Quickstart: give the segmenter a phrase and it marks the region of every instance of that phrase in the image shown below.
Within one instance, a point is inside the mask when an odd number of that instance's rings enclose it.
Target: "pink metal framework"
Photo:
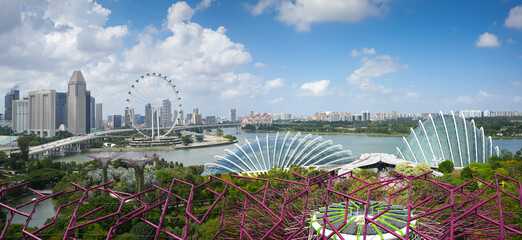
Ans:
[[[157,186],[134,195],[116,191],[106,188],[111,182],[92,187],[83,187],[73,183],[74,189],[45,196],[30,188],[27,183],[9,186],[5,183],[0,185],[0,201],[7,191],[19,188],[26,188],[40,197],[14,208],[0,202],[0,206],[10,213],[0,237],[6,237],[6,232],[15,214],[28,218],[21,231],[26,239],[41,239],[39,233],[54,224],[59,213],[64,207],[75,206],[62,239],[77,239],[76,230],[94,223],[110,219],[116,223],[108,230],[107,239],[115,238],[117,228],[134,219],[144,222],[155,229],[154,235],[157,240],[160,236],[178,239],[186,239],[193,236],[198,238],[201,234],[189,230],[189,223],[203,224],[210,216],[219,216],[219,230],[211,237],[223,239],[331,239],[335,234],[337,239],[344,239],[340,232],[346,221],[336,228],[324,214],[321,220],[323,226],[331,226],[330,234],[326,234],[326,227],[316,231],[310,227],[310,217],[319,209],[333,203],[357,202],[368,208],[371,200],[385,203],[389,206],[374,217],[365,212],[362,230],[361,239],[366,239],[367,228],[372,224],[400,239],[508,239],[522,235],[521,227],[518,223],[522,206],[522,187],[520,182],[509,177],[497,174],[491,183],[476,179],[483,186],[474,192],[470,186],[471,181],[457,187],[428,178],[428,173],[418,176],[404,176],[394,172],[384,177],[357,178],[352,172],[337,176],[331,171],[312,178],[308,178],[292,173],[298,177],[298,181],[279,179],[270,180],[266,179],[240,176],[233,176],[234,180],[230,181],[210,175],[208,181],[198,186],[174,178],[167,190]],[[81,193],[81,197],[59,206],[53,220],[32,232],[28,231],[28,224],[40,202],[59,195],[77,193]],[[87,218],[105,207],[100,206],[80,216],[79,209],[86,204],[85,200],[97,191],[109,192],[121,202],[116,212],[97,218]],[[401,235],[377,219],[388,211],[393,204],[403,206],[408,212],[406,231]],[[168,231],[164,223],[169,211],[184,209],[185,223],[182,234],[178,236]],[[210,194],[215,197],[204,202],[210,206],[202,212],[196,206],[196,194]],[[254,181],[260,188],[256,190],[244,189],[233,183],[239,181]],[[162,213],[160,218],[154,222],[145,218],[151,210],[158,210]],[[133,210],[126,213],[122,212],[123,205],[128,204],[131,199]],[[20,207],[35,203],[30,212],[21,212]],[[147,202],[140,200],[146,195],[157,196]],[[187,194],[182,196],[177,193],[182,188],[188,188]],[[518,209],[508,209],[507,201]]]

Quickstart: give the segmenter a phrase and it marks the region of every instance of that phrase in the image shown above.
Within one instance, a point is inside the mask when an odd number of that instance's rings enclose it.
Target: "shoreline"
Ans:
[[[301,134],[305,134],[326,135],[349,135],[368,136],[389,137],[406,137],[410,134],[402,134],[398,133],[392,134],[372,133],[360,133],[340,132],[323,132],[303,131],[255,131],[251,132],[249,131],[245,133],[266,133],[285,132],[296,133],[301,132]]]
[[[209,135],[204,138],[203,142],[195,142],[188,145],[187,146],[183,145],[167,146],[145,147],[130,147],[112,148],[108,150],[112,152],[143,151],[169,151],[187,149],[198,148],[202,148],[233,144],[238,142],[237,140],[233,141],[229,141],[228,139],[215,136]],[[89,148],[82,151],[84,152],[96,152],[107,151],[107,148]]]

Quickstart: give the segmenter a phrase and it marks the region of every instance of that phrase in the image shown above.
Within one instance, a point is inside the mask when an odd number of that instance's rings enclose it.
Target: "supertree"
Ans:
[[[124,162],[130,165],[135,169],[136,183],[136,192],[140,192],[144,190],[144,172],[145,166],[161,156],[155,154],[149,157],[145,156],[144,157],[128,156],[120,157],[120,159]]]
[[[110,162],[121,155],[121,154],[110,152],[99,152],[101,153],[87,154],[85,155],[87,156],[94,159],[100,163],[102,167],[102,173],[103,171],[102,178],[102,183],[104,183],[108,182],[107,175],[107,170],[109,162]]]

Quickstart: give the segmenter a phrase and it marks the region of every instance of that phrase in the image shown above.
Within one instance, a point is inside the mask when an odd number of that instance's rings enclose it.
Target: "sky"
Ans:
[[[140,76],[154,72],[168,76],[179,91],[180,103],[186,114],[196,106],[203,115],[227,116],[230,108],[236,108],[238,116],[247,115],[250,111],[304,115],[327,111],[359,113],[363,111],[411,113],[467,110],[522,110],[522,1],[508,0],[467,1],[463,0],[420,1],[414,0],[250,0],[244,1],[214,0],[181,1],[93,0],[0,0],[0,92],[3,96],[17,83],[24,97],[32,90],[49,89],[65,92],[73,70],[82,70],[87,86],[98,103],[103,103],[104,115],[123,114],[132,86]],[[144,91],[157,97],[172,97],[173,91]],[[0,101],[3,112],[4,97]]]

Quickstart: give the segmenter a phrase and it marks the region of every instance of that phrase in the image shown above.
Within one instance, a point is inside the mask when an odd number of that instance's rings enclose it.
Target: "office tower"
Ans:
[[[17,133],[23,133],[23,132],[28,130],[29,110],[29,103],[28,98],[24,98],[23,100],[13,100],[12,105],[13,109],[12,114],[12,121],[13,131]]]
[[[91,95],[90,91],[86,91],[86,95],[85,104],[86,102],[85,110],[86,108],[85,117],[86,115],[85,120],[86,125],[85,129],[86,133],[90,133],[91,125],[91,110],[90,105],[91,99]]]
[[[194,108],[193,111],[192,119],[192,123],[195,125],[202,124],[202,117],[200,113],[199,114],[199,110],[198,108]]]
[[[125,108],[124,125],[126,127],[131,127],[132,129],[132,124],[134,123],[136,125],[134,117],[134,109],[132,108],[127,107]]]
[[[182,110],[179,111],[179,116],[180,120],[182,120],[183,122],[184,118],[184,111]]]
[[[178,120],[178,118],[179,116],[177,111],[175,111],[177,110],[173,111],[173,119],[172,117],[173,121],[173,124],[175,125],[179,124],[178,125],[180,124]]]
[[[163,100],[161,109],[160,110],[160,126],[163,127],[171,127],[172,125],[172,120],[171,101],[168,99],[164,99],[166,100]]]
[[[152,107],[150,103],[149,103],[145,105],[145,125],[147,128],[151,128],[152,126]]]
[[[117,129],[121,127],[122,123],[122,116],[120,115],[114,115],[113,118],[113,124],[112,124],[114,129]]]
[[[34,134],[38,135],[41,137],[50,137],[55,136],[56,130],[56,90],[40,90],[38,91],[33,91],[29,92],[29,116],[28,132]]]
[[[236,121],[236,109],[232,108],[234,109],[230,109],[229,121],[234,122]]]
[[[68,84],[67,101],[67,128],[70,133],[75,134],[83,134],[87,133],[87,116],[88,109],[87,107],[89,102],[87,96],[86,83],[81,72],[79,71],[74,71],[72,75]]]
[[[370,113],[367,109],[366,111],[362,111],[362,119],[360,120],[365,121],[369,121],[370,119]]]
[[[96,114],[96,108],[95,98],[91,96],[90,99],[90,129],[95,128]]]
[[[186,116],[186,123],[187,125],[193,122],[193,115],[192,113],[188,113]]]
[[[199,109],[197,108],[193,108],[193,113],[194,115],[198,115],[199,113]]]
[[[96,103],[96,115],[95,128],[98,129],[103,129],[103,120],[102,118],[103,114],[102,107],[102,103],[98,103],[97,105]]]
[[[15,100],[19,100],[19,94],[18,85],[15,85],[14,87],[10,89],[10,90],[5,96],[5,107],[4,120],[10,121],[11,119],[12,121],[13,101]]]
[[[56,126],[57,130],[59,128],[61,124],[67,125],[67,93],[63,92],[56,92]]]

